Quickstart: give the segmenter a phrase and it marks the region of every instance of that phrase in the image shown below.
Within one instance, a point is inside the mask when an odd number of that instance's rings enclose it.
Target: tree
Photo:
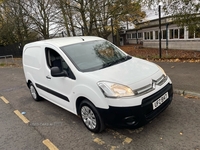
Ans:
[[[93,35],[102,37],[106,39],[111,32],[111,18],[113,21],[113,28],[115,29],[115,33],[117,34],[123,22],[128,22],[135,23],[140,22],[143,17],[145,17],[145,13],[141,11],[141,7],[138,0],[76,0],[60,0],[56,1],[52,0],[34,0],[30,1],[26,0],[1,0],[0,7],[0,34],[0,41],[4,41],[5,44],[11,43],[15,43],[19,42],[24,43],[27,41],[31,41],[31,38],[33,38],[32,40],[39,37],[43,39],[47,39],[53,37],[60,32],[64,34],[64,30],[67,36],[74,36],[82,34],[85,35]]]
[[[117,43],[115,44],[119,45],[119,32],[118,32],[121,26],[121,23],[128,22],[135,24],[136,24],[142,21],[142,20],[146,15],[146,13],[145,12],[141,10],[141,6],[139,2],[140,1],[126,0],[115,0],[115,3],[111,4],[109,8],[111,15],[114,20],[114,25],[116,32],[115,31],[117,38]]]
[[[13,37],[13,33],[12,32],[14,28],[13,24],[11,22],[11,18],[9,21],[8,17],[9,19],[9,13],[10,11],[7,6],[3,3],[1,3],[0,8],[0,45],[6,45],[8,43],[13,43],[14,38],[10,38]]]
[[[73,18],[74,18],[75,12],[71,6],[71,3],[74,1],[70,0],[60,0],[56,3],[58,7],[61,11],[62,15],[60,19],[60,23],[62,26],[63,24],[65,28],[67,33],[67,36],[72,36],[70,35],[76,36],[76,33],[75,28],[76,28],[75,24],[76,24]]]
[[[154,7],[161,3],[162,5],[163,10],[167,16],[172,16],[175,23],[179,26],[187,26],[189,30],[193,30],[194,31],[199,28],[199,23],[200,16],[199,18],[200,8],[200,1],[196,0],[143,0],[143,4],[147,5],[151,8],[156,8]]]
[[[3,45],[8,45],[16,43],[21,43],[19,44],[23,45],[28,41],[32,41],[36,39],[37,38],[37,34],[35,33],[29,28],[30,26],[29,20],[24,14],[20,4],[23,1],[19,0],[7,0],[2,3],[1,2],[0,9],[1,14],[0,17],[0,44]]]
[[[135,23],[141,20],[141,18],[145,17],[145,13],[141,11],[141,7],[139,3],[139,2],[131,0],[77,0],[59,0],[58,6],[61,8],[64,20],[64,25],[65,25],[68,36],[72,35],[76,35],[75,31],[83,29],[82,30],[83,34],[86,35],[94,35],[99,36],[105,38],[109,37],[108,36],[111,32],[111,17],[114,21],[114,27],[116,30],[115,34],[116,33],[120,27],[121,23],[125,21],[126,22],[130,22]]]
[[[21,7],[22,7],[25,13],[24,15],[31,20],[31,25],[32,23],[31,29],[38,33],[42,38],[46,39],[50,38],[50,34],[54,35],[55,34],[60,30],[59,26],[58,21],[60,10],[58,9],[56,9],[55,4],[53,0],[33,0],[31,1],[25,0],[23,1],[25,2],[21,3]]]

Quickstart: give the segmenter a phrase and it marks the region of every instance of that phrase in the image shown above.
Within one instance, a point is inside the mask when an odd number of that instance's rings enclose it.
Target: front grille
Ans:
[[[145,113],[145,118],[149,121],[156,117],[159,114],[165,109],[167,108],[167,107],[170,103],[172,99],[173,95],[173,89],[171,84],[167,84],[164,88],[152,95],[148,97],[143,99],[142,102],[142,108],[144,115]],[[169,95],[169,98],[162,104],[157,108],[154,110],[153,111],[152,103],[158,99],[163,95],[166,93],[167,91]]]
[[[137,96],[145,94],[150,92],[154,90],[155,89],[155,85],[157,85],[161,86],[162,85],[167,81],[168,77],[169,76],[162,75],[161,77],[156,80],[152,80],[152,83],[138,89],[134,90],[134,91],[137,95]]]

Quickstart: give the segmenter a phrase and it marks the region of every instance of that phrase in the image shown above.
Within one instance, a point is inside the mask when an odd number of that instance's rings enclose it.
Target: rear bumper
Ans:
[[[159,91],[150,96],[145,98],[142,100],[142,104],[140,106],[128,107],[111,107],[110,105],[109,109],[98,109],[103,119],[107,125],[122,127],[126,127],[135,128],[139,127],[147,123],[152,120],[168,107],[168,106],[171,102],[173,97],[173,89],[172,84],[167,84],[166,86]],[[158,99],[163,95],[166,93],[167,91],[169,95],[168,99],[157,108],[154,111],[153,108],[152,103]]]

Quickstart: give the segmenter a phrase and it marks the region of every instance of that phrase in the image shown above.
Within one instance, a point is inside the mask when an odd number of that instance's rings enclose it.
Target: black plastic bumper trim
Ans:
[[[109,109],[104,109],[98,108],[98,110],[100,113],[106,124],[108,125],[120,127],[136,128],[146,124],[147,123],[152,120],[168,107],[168,106],[171,102],[173,97],[173,88],[171,84],[167,84],[166,86],[159,91],[146,98],[142,100],[142,104],[140,106],[122,107],[114,107],[110,106]],[[167,91],[169,94],[169,98],[162,104],[157,108],[154,111],[153,108],[152,103],[164,94],[166,93]],[[135,123],[133,124],[128,123],[128,119],[127,121],[126,118],[134,118]]]
[[[49,93],[62,99],[69,102],[69,101],[68,97],[65,96],[61,94],[46,87],[36,83],[36,86],[41,89]]]

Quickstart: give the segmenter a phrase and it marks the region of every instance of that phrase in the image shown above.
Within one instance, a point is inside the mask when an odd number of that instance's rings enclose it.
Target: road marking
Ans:
[[[60,150],[48,139],[44,140],[43,139],[43,144],[47,146],[49,150]]]
[[[28,119],[17,110],[14,111],[14,112],[23,122],[27,124],[28,123],[30,122]]]
[[[0,98],[4,101],[4,103],[8,104],[9,102],[5,97],[1,96]]]
[[[119,148],[116,146],[111,146],[110,150],[114,150]]]
[[[130,144],[132,141],[132,139],[122,134],[120,134],[120,133],[109,129],[108,131],[113,134],[114,138],[124,139],[123,140],[122,144],[124,145],[125,144]]]
[[[99,138],[95,138],[93,141],[98,144],[101,145],[105,144],[105,142]]]
[[[111,129],[107,129],[107,132],[110,133],[112,133],[110,134],[114,137],[113,138],[118,140],[119,139],[122,141],[118,143],[118,145],[113,144],[115,145],[112,144],[114,143],[110,143],[106,141],[106,142],[101,139],[97,137],[94,139],[93,138],[93,142],[94,142],[99,145],[101,145],[105,147],[107,148],[105,149],[114,150],[119,149],[122,145],[124,146],[130,144],[133,140],[133,139],[126,136],[122,134]],[[94,137],[94,134],[93,135]]]
[[[126,137],[124,141],[123,140],[123,144],[126,143],[128,144],[131,143],[132,139],[127,137]]]

